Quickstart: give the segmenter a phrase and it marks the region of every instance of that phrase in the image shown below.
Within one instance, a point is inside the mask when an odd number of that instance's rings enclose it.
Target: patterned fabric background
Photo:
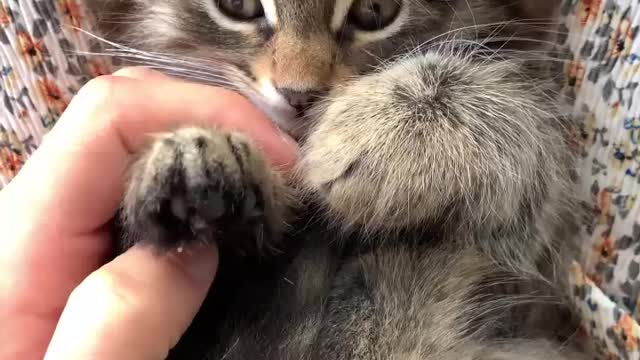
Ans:
[[[582,155],[580,171],[584,179],[582,190],[584,197],[591,200],[593,207],[593,217],[584,225],[585,249],[581,268],[576,265],[573,270],[573,277],[575,300],[584,317],[584,331],[591,335],[602,357],[608,359],[640,359],[638,346],[640,311],[640,202],[638,198],[640,194],[640,95],[640,40],[638,36],[640,21],[640,0],[569,0],[564,3],[563,9],[568,36],[563,42],[563,53],[567,55],[565,92],[574,100],[574,113],[581,121],[581,151]]]
[[[109,68],[104,59],[93,59],[79,54],[97,48],[94,41],[75,29],[80,28],[87,28],[86,16],[80,3],[76,0],[0,0],[0,86],[0,188],[15,175],[29,155],[39,144],[43,136],[52,126],[65,109],[71,98],[88,79],[109,72]]]
[[[585,255],[573,268],[572,275],[576,304],[584,317],[584,333],[590,335],[602,359],[640,359],[639,341],[640,299],[640,168],[640,53],[640,0],[565,0],[562,8],[565,26],[560,32],[558,64],[565,69],[565,92],[573,101],[574,114],[581,120],[581,171],[585,179],[582,192],[593,204],[593,217],[584,225]],[[80,0],[0,0],[0,188],[8,183],[39,144],[43,136],[53,125],[78,89],[90,78],[110,72],[111,67],[106,59],[81,55],[99,49],[98,44],[75,28],[90,28],[90,21]]]

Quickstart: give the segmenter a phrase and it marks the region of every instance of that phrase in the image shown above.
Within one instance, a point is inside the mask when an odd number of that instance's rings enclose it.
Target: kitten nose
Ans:
[[[313,99],[316,95],[316,92],[309,90],[296,90],[289,88],[277,88],[277,90],[287,101],[290,105],[300,112],[305,110],[312,103]]]

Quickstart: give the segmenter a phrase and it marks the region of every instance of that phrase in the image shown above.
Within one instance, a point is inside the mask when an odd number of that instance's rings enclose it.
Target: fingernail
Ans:
[[[181,258],[187,272],[196,282],[209,284],[211,283],[216,273],[218,265],[218,255],[217,248],[212,245],[198,245],[190,249],[186,249],[181,253],[177,253],[176,255]]]
[[[300,152],[299,144],[291,137],[289,135],[278,129],[278,134],[281,141],[284,145],[282,148],[281,146],[282,152],[277,160],[277,167],[283,169],[287,169],[292,168],[296,164],[299,157],[299,150]]]
[[[279,129],[280,135],[280,136],[287,145],[297,153],[299,149],[299,145],[298,142],[286,133],[280,130]]]

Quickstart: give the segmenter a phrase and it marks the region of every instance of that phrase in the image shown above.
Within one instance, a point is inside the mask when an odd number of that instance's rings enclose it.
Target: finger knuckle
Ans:
[[[86,112],[93,117],[97,116],[102,119],[105,119],[104,123],[109,123],[128,114],[127,104],[130,102],[126,99],[135,95],[129,88],[125,79],[115,76],[107,75],[95,78],[89,81],[80,91],[77,96]]]
[[[125,67],[117,71],[113,74],[114,76],[134,78],[134,79],[150,77],[150,76],[159,75],[158,72],[146,67],[140,66],[133,66],[129,67]]]
[[[92,79],[85,84],[80,91],[78,95],[81,96],[86,96],[91,98],[104,99],[108,99],[113,97],[121,86],[121,82],[119,78],[115,76],[111,75],[104,75]]]

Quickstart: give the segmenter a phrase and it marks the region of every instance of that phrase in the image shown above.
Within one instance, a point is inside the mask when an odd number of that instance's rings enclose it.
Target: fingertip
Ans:
[[[273,165],[279,170],[287,172],[293,168],[298,161],[299,157],[299,144],[291,137],[287,134],[280,130],[276,130],[278,133],[278,137],[280,150],[277,155],[277,158],[273,161]]]
[[[216,272],[218,263],[217,248],[210,246],[203,246],[183,251],[160,254],[152,247],[137,245],[87,277],[72,293],[61,317],[45,357],[46,360],[69,359],[164,358],[171,348],[175,346],[194,318],[208,292]]]
[[[206,125],[220,126],[228,130],[235,130],[246,134],[262,148],[275,168],[285,171],[291,169],[298,160],[298,143],[287,134],[279,129],[273,121],[246,97],[239,93],[220,87],[202,86],[183,82],[179,92],[186,93],[192,93],[196,86],[200,89],[202,98],[208,97],[212,101],[209,109],[202,108],[205,115],[199,118],[210,118]],[[166,80],[173,80],[180,83],[179,79],[170,77],[158,71],[142,66],[121,68],[112,75],[105,76],[101,79],[95,80],[96,84],[90,85],[90,93],[107,94],[112,94],[116,84],[120,83],[122,78],[146,81],[162,81],[163,86],[167,86]],[[126,114],[119,114],[113,118],[126,118]],[[115,98],[111,95],[104,95],[103,98]]]
[[[203,118],[208,118],[207,125],[218,127],[227,131],[234,131],[245,135],[261,150],[274,168],[285,171],[289,170],[297,163],[299,147],[296,141],[281,129],[257,106],[246,97],[238,93],[221,88],[208,88],[211,99],[225,99],[207,110],[207,115]]]
[[[218,255],[217,247],[203,244],[188,248],[180,249],[180,251],[176,251],[166,254],[168,261],[174,261],[177,269],[184,269],[186,275],[192,279],[197,287],[209,287],[216,273],[219,260]]]

